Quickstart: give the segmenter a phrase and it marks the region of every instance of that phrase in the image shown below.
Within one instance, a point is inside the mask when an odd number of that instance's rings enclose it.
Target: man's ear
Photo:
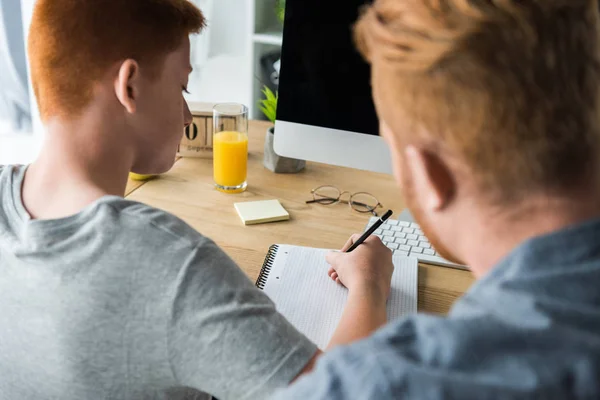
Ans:
[[[449,205],[453,199],[457,189],[454,174],[445,161],[435,153],[410,145],[405,148],[404,154],[406,173],[411,174],[411,181],[413,185],[416,198],[423,208],[432,211],[440,211]]]
[[[114,83],[116,96],[124,108],[131,114],[135,113],[137,108],[137,102],[139,95],[139,87],[140,75],[138,62],[128,59],[123,62],[119,68],[118,75]]]

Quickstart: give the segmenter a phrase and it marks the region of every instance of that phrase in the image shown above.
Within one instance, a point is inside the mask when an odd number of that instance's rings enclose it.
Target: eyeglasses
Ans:
[[[317,203],[323,205],[330,205],[338,203],[344,203],[349,205],[354,210],[361,213],[370,213],[377,217],[378,215],[375,209],[382,207],[382,204],[372,195],[370,193],[364,192],[351,193],[347,191],[340,191],[336,186],[324,185],[311,190],[311,194],[313,195],[313,200],[306,201],[307,204]],[[345,194],[350,195],[348,200],[341,199]]]

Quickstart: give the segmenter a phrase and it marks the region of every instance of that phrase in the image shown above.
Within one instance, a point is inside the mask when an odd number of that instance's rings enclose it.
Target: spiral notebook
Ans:
[[[286,245],[275,245],[270,248],[255,286],[264,291],[275,304],[277,308],[293,325],[321,348],[325,349],[340,320],[347,297],[347,289],[331,280],[327,274],[329,266],[324,258],[329,250]],[[393,320],[417,311],[417,298],[418,262],[416,258],[395,256],[393,260],[395,267],[392,279],[391,293],[387,305],[388,320]]]

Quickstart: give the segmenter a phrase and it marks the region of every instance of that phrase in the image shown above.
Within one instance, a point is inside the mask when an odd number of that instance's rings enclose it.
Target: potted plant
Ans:
[[[280,156],[276,154],[273,147],[275,131],[273,126],[266,131],[264,151],[264,158],[263,163],[266,168],[276,173],[296,173],[301,171],[306,167],[306,162],[303,160],[294,159]],[[266,98],[260,101],[260,109],[270,122],[275,123],[277,110],[278,93],[273,93],[273,91],[264,85],[263,92]]]

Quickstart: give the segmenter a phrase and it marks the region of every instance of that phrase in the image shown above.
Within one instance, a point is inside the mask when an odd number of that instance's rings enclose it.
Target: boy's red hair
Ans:
[[[28,50],[31,67],[32,83],[38,103],[42,120],[57,116],[70,117],[82,111],[89,103],[93,95],[93,84],[101,79],[111,66],[120,61],[135,59],[142,70],[156,77],[162,61],[167,54],[177,49],[186,35],[200,32],[205,25],[205,19],[200,10],[187,0],[37,0],[30,29]]]

